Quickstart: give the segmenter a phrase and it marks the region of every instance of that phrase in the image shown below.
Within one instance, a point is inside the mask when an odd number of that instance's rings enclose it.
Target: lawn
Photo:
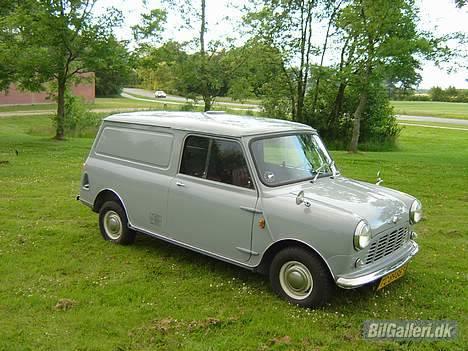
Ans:
[[[150,110],[175,110],[179,111],[184,108],[190,110],[197,111],[201,111],[203,110],[202,106],[186,104],[172,104],[165,100],[144,101],[138,100],[134,100],[127,98],[120,98],[96,98],[94,103],[87,104],[90,110],[100,112],[122,111],[147,109]],[[36,104],[34,105],[22,105],[0,106],[0,119],[4,113],[12,114],[18,112],[38,112],[46,114],[56,110],[56,104]],[[226,105],[213,106],[213,110],[221,110],[234,113],[245,114],[250,111],[241,111],[235,110],[236,106]],[[233,106],[234,110],[229,109]]]
[[[0,199],[0,350],[345,350],[464,350],[467,344],[467,277],[468,133],[464,131],[411,127],[404,128],[396,152],[372,152],[353,155],[343,152],[333,152],[343,175],[374,182],[377,170],[381,170],[385,185],[414,195],[421,199],[425,208],[425,219],[417,228],[421,250],[410,266],[406,277],[377,293],[365,288],[349,291],[340,290],[325,309],[307,310],[290,305],[274,296],[265,277],[144,236],[139,236],[134,246],[122,247],[102,240],[97,224],[97,216],[74,199],[78,189],[81,166],[92,143],[92,139],[79,138],[58,142],[45,135],[31,135],[30,130],[48,130],[49,117],[6,117],[0,119]],[[455,341],[424,342],[369,342],[361,339],[362,325],[366,319],[446,319],[458,321],[460,336]]]
[[[468,119],[468,103],[435,102],[409,101],[391,101],[391,103],[394,107],[397,114],[420,116],[430,116],[450,118]]]
[[[158,107],[162,107],[162,103],[158,101],[150,102],[133,100],[125,98],[96,98],[94,103],[87,104],[90,109],[103,109],[110,110],[114,109],[116,110],[129,108],[140,109],[144,108],[153,109]],[[2,106],[0,104],[0,113],[5,112],[32,111],[56,111],[56,104],[51,104],[22,105]],[[168,108],[171,108],[171,106],[168,105]]]

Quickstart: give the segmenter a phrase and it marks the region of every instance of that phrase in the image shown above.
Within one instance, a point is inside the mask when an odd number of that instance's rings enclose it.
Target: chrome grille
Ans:
[[[367,264],[372,263],[386,256],[391,254],[400,248],[401,248],[408,238],[408,227],[406,226],[391,230],[390,230],[376,238],[376,240],[371,243],[369,248],[365,262]]]

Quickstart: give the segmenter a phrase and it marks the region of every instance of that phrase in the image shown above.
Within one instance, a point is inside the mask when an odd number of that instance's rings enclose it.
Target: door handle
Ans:
[[[185,187],[185,184],[181,182],[177,181],[176,184],[176,186],[181,187]]]

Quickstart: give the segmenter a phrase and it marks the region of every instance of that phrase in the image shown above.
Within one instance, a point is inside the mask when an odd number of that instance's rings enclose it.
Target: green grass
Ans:
[[[96,98],[95,102],[87,105],[92,110],[100,110],[104,109],[108,111],[116,111],[129,109],[133,109],[137,110],[141,109],[158,110],[179,111],[184,108],[183,104],[178,105],[170,104],[166,104],[164,100],[146,101],[134,100],[126,98]],[[56,107],[56,104],[41,104],[39,105],[28,105],[0,106],[0,113],[12,112],[37,111],[55,111]],[[222,110],[229,112],[240,114],[253,113],[248,111],[243,111],[231,110],[230,107],[237,107],[235,106],[221,105],[219,106],[214,106],[213,110]],[[201,111],[203,110],[201,106],[193,106],[193,111]]]
[[[56,108],[56,104],[54,103],[45,103],[43,104],[19,105],[9,105],[11,106],[0,105],[0,113],[3,112],[8,112],[27,111],[38,111],[51,110],[55,110]]]
[[[394,107],[397,114],[421,116],[429,116],[451,118],[468,119],[468,103],[435,102],[409,101],[391,101],[391,103]]]
[[[160,107],[161,104],[154,102],[150,102],[133,100],[124,98],[96,98],[94,103],[88,104],[89,108],[94,109],[110,109],[133,108],[137,109],[146,108],[153,108]],[[34,111],[55,110],[56,108],[56,104],[41,104],[37,105],[28,105],[0,106],[0,112]]]
[[[397,152],[350,153],[333,152],[343,175],[374,182],[377,170],[381,170],[385,185],[414,195],[421,199],[425,208],[425,219],[417,228],[421,250],[410,266],[406,277],[379,292],[363,289],[338,292],[327,307],[319,310],[307,310],[290,305],[273,295],[265,277],[147,237],[139,236],[134,246],[125,247],[111,244],[102,239],[97,226],[97,215],[73,199],[78,190],[81,166],[91,146],[92,139],[72,139],[62,142],[51,140],[49,135],[30,135],[31,127],[46,131],[51,120],[42,117],[10,117],[0,119],[0,161],[9,161],[0,164],[0,350],[325,350],[464,350],[467,343],[467,307],[466,300],[467,268],[468,140],[466,132],[410,127],[403,129]],[[369,342],[361,339],[362,322],[368,319],[453,319],[459,322],[459,337],[456,341],[432,342]]]

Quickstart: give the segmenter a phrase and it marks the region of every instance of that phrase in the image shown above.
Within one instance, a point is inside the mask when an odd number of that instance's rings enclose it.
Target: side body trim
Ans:
[[[230,259],[225,257],[193,246],[167,237],[158,233],[150,232],[132,225],[129,221],[129,228],[141,233],[163,240],[181,247],[186,248],[199,253],[233,264],[250,270],[254,270],[255,266],[250,265]]]

